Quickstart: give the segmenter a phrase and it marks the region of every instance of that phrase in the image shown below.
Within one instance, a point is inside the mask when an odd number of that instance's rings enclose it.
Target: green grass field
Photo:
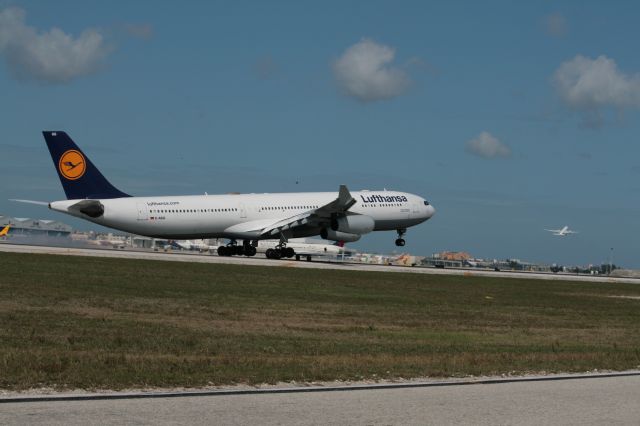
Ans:
[[[640,367],[640,286],[627,284],[595,284],[530,280],[283,268],[2,253],[0,283],[0,388],[16,390],[44,386],[61,388],[112,389],[152,386],[199,386],[244,383],[437,376],[442,377],[511,373],[587,371],[595,368],[619,370]]]

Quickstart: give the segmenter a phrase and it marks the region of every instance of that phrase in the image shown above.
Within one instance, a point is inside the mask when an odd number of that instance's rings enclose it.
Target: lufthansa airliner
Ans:
[[[255,256],[257,241],[265,239],[279,239],[280,243],[270,253],[271,258],[294,257],[296,252],[286,244],[288,239],[315,236],[334,241],[352,242],[373,231],[395,230],[398,236],[394,244],[404,247],[406,230],[431,218],[436,211],[428,201],[418,195],[395,191],[364,191],[350,192],[344,184],[340,186],[338,192],[328,192],[163,196],[138,197],[129,195],[115,188],[100,172],[67,134],[62,131],[45,131],[43,134],[67,199],[48,203],[49,208],[108,227],[135,234],[158,238],[179,240],[186,239],[221,238],[230,239],[229,245],[218,248],[218,254],[224,256],[236,255]]]

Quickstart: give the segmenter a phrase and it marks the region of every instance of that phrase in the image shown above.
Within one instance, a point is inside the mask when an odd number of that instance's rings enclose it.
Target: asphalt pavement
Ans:
[[[0,403],[0,425],[40,424],[45,425],[175,425],[179,424],[208,425],[457,425],[640,425],[640,375],[627,376],[553,380],[541,380],[484,384],[454,384],[446,386],[365,389],[346,391],[268,393],[131,399]]]
[[[370,264],[315,261],[311,262],[290,260],[272,260],[260,256],[252,257],[225,257],[209,254],[158,252],[147,250],[128,250],[56,247],[1,243],[0,252],[52,254],[74,256],[86,256],[173,261],[207,263],[214,263],[261,266],[348,270],[363,271],[412,273],[442,275],[502,277],[530,279],[594,282],[626,283],[640,284],[640,278],[625,278],[601,276],[525,272],[493,271],[469,269],[447,269]]]

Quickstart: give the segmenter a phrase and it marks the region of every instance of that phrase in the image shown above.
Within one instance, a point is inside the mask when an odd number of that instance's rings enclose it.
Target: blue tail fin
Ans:
[[[111,184],[107,180],[67,134],[61,131],[42,131],[64,190],[68,199],[103,199],[129,197],[129,195],[120,191]]]

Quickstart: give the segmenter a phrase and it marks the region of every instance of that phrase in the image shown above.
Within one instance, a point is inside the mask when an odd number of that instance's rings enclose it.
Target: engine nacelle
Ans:
[[[375,222],[372,217],[365,215],[350,215],[348,216],[344,216],[333,218],[331,222],[331,229],[334,231],[339,231],[345,233],[364,235],[374,230]]]
[[[336,231],[329,229],[323,228],[320,235],[323,239],[335,241],[346,242],[353,242],[358,241],[361,237],[361,235],[357,234]]]

